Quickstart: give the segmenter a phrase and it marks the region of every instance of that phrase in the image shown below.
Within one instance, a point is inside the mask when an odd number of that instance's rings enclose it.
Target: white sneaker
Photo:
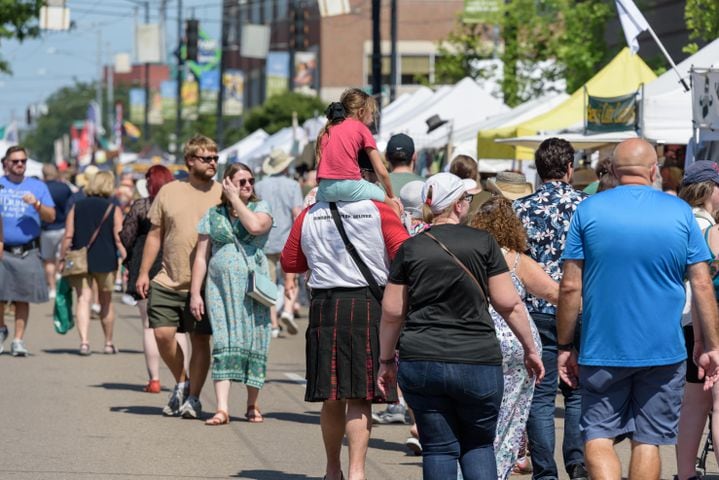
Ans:
[[[121,302],[126,305],[131,306],[135,306],[137,305],[137,301],[131,295],[127,294],[123,294],[121,298]]]
[[[99,316],[101,312],[101,308],[100,304],[93,303],[91,306],[91,313],[92,313]]]
[[[3,343],[8,336],[9,332],[7,326],[3,326],[0,330],[0,354],[3,353],[4,349]]]
[[[271,329],[271,338],[275,339],[279,337],[280,331],[280,329],[275,327]]]
[[[23,340],[17,339],[12,341],[11,346],[11,352],[12,356],[16,357],[20,356],[25,357],[30,353],[25,346]]]
[[[294,319],[294,315],[291,313],[283,311],[280,317],[280,319],[287,330],[291,335],[296,335],[298,332],[298,326]]]
[[[54,300],[56,297],[56,290],[52,289],[48,291],[48,296],[50,300]]]

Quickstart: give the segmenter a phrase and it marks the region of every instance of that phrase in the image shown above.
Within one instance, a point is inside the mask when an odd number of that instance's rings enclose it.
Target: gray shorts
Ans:
[[[582,407],[580,429],[585,442],[599,438],[613,438],[626,436],[639,443],[654,445],[672,445],[676,443],[679,416],[685,379],[686,362],[682,362],[670,365],[651,367],[608,367],[580,366],[580,383],[582,390]]]
[[[45,261],[52,261],[57,259],[59,255],[61,243],[65,233],[65,229],[60,229],[58,230],[49,230],[41,232],[40,241],[40,248],[41,258]]]

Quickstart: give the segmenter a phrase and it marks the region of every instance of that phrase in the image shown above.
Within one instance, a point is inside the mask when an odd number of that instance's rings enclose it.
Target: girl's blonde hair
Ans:
[[[315,148],[317,162],[319,162],[321,157],[321,140],[326,134],[329,138],[331,127],[340,123],[349,117],[361,120],[365,113],[370,112],[373,116],[377,110],[377,105],[374,97],[357,88],[351,88],[344,91],[341,96],[339,102],[334,102],[329,105],[325,112],[327,118],[327,122],[318,135]]]

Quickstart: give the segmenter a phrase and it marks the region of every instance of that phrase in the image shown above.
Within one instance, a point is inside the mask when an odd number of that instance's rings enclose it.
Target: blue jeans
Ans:
[[[558,480],[558,469],[554,458],[555,438],[555,422],[554,418],[558,379],[556,315],[532,313],[532,317],[536,325],[542,341],[542,359],[545,369],[545,376],[540,385],[536,386],[527,424],[527,430],[533,469],[533,480]],[[584,464],[584,448],[580,431],[581,401],[580,391],[572,389],[560,381],[560,389],[564,398],[564,431],[562,451],[565,468],[577,464]],[[574,342],[579,347],[581,320],[578,320]]]
[[[502,366],[463,364],[430,361],[400,361],[398,383],[408,404],[414,412],[423,450],[423,480],[444,480],[457,478],[457,460],[460,465],[465,480],[496,480],[497,474],[493,444],[497,420],[503,392]]]

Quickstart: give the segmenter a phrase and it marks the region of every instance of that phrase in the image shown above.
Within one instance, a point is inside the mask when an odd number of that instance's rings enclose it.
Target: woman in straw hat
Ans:
[[[502,352],[504,389],[494,444],[498,478],[505,479],[510,476],[522,446],[526,423],[529,413],[534,391],[534,384],[524,365],[524,353],[520,342],[504,319],[494,308],[490,307],[490,311]],[[510,201],[502,196],[496,196],[481,206],[476,216],[470,219],[470,226],[485,230],[493,235],[499,244],[507,264],[511,266],[510,274],[517,293],[523,298],[527,291],[556,305],[559,293],[559,284],[546,274],[540,265],[523,253],[527,248],[527,238],[524,228],[514,212]],[[541,341],[537,330],[531,317],[523,305],[528,317],[535,346],[541,355]]]

